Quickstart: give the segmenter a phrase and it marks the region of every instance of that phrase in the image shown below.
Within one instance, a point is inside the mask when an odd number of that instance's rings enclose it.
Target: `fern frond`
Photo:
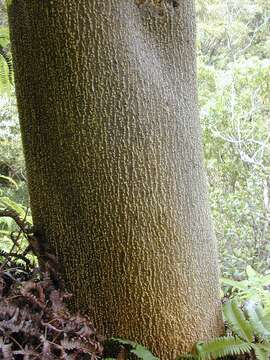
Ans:
[[[270,331],[270,308],[265,305],[264,304],[264,308],[261,303],[258,303],[256,307],[256,311],[258,315],[262,320],[265,327]]]
[[[224,305],[224,306],[223,310],[225,318],[228,323],[229,326],[234,333],[241,338],[249,342],[252,342],[254,338],[253,333],[252,327],[248,320],[247,320],[243,311],[238,306],[237,302],[233,300],[228,302]]]
[[[223,278],[222,276],[221,281],[222,283],[226,285],[230,286],[235,289],[242,290],[246,290],[247,286],[248,286],[248,282],[247,280],[237,281],[227,278]]]
[[[252,347],[253,349],[257,360],[269,360],[270,356],[270,345],[268,344],[252,344]]]
[[[264,340],[269,340],[270,336],[270,332],[269,321],[265,319],[265,315],[262,307],[252,302],[248,302],[245,307],[246,310],[248,315],[250,324],[252,325],[253,331],[258,337]]]
[[[231,336],[226,337],[221,337],[217,338],[205,343],[199,343],[196,347],[197,351],[198,359],[203,360],[209,360],[224,357],[229,355],[233,356],[238,355],[249,352],[252,348],[250,343],[246,342],[239,338]]]
[[[112,338],[113,341],[116,341],[124,345],[129,345],[133,348],[130,351],[130,353],[135,354],[139,359],[146,360],[160,360],[152,354],[148,349],[141,345],[133,341],[117,338]]]

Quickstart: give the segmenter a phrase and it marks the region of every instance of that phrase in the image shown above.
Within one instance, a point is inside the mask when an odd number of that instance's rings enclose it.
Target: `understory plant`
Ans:
[[[132,359],[134,359],[134,354],[136,357],[136,359],[147,360],[159,360],[159,358],[155,357],[150,351],[150,350],[143,346],[133,341],[121,339],[119,338],[112,338],[111,341],[116,343],[120,345],[120,350],[117,355],[117,357],[107,357],[103,360],[118,360],[126,359],[129,355],[133,356]]]
[[[231,288],[231,296],[240,303],[244,301],[252,301],[256,303],[260,302],[263,306],[267,312],[270,312],[270,291],[269,293],[270,285],[270,273],[261,274],[254,270],[251,266],[247,266],[246,271],[247,279],[240,281],[236,281],[232,279],[226,278],[221,278],[221,283],[226,286]]]
[[[222,277],[221,282],[225,290],[223,300],[225,303],[223,306],[223,314],[226,330],[226,336],[218,337],[206,342],[199,342],[195,344],[193,352],[178,358],[190,358],[204,360],[223,358],[227,356],[232,356],[235,358],[244,354],[249,355],[249,358],[261,360],[269,360],[270,356],[270,293],[269,289],[270,279],[270,274],[261,274],[255,271],[251,266],[247,266],[246,271],[247,279],[238,281]]]
[[[242,354],[250,353],[251,357],[260,360],[269,360],[270,356],[270,312],[260,303],[255,303],[251,300],[241,305],[234,299],[227,302],[223,308],[224,319],[227,330],[227,336],[218,337],[206,342],[199,342],[194,346],[194,350],[191,354],[185,355],[179,358],[187,358],[204,360],[208,360],[222,358],[228,356],[232,356],[236,357]]]

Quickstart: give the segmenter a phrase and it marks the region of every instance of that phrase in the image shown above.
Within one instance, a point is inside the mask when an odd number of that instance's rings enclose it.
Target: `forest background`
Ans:
[[[204,138],[205,161],[208,174],[210,199],[215,230],[219,245],[221,272],[223,276],[238,279],[244,278],[247,264],[262,273],[270,272],[270,112],[270,4],[268,0],[236,0],[232,1],[210,0],[197,0],[197,22],[198,76],[200,115]],[[4,208],[9,204],[25,211],[29,206],[26,176],[21,143],[14,88],[10,82],[12,78],[10,56],[10,46],[5,8],[2,4],[0,23],[0,69],[1,73],[0,106],[0,208]],[[1,248],[8,250],[10,246],[10,231],[12,227],[12,219],[0,218],[0,238]]]

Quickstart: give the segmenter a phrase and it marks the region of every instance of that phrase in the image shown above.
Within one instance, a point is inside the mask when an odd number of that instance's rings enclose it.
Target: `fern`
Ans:
[[[245,308],[247,312],[250,324],[251,324],[253,331],[257,336],[263,340],[269,340],[270,338],[270,325],[268,320],[265,316],[264,309],[259,305],[257,305],[250,301],[246,304]]]
[[[205,343],[200,343],[196,345],[196,358],[203,360],[209,360],[226,356],[231,355],[238,355],[251,351],[252,347],[250,343],[246,342],[239,338],[231,336],[226,337],[221,337],[217,338]]]
[[[13,187],[17,190],[18,190],[18,186],[16,182],[10,177],[6,176],[0,174],[0,181],[4,180],[3,181],[3,182],[8,184],[8,185]]]
[[[228,302],[224,305],[224,310],[223,308],[225,318],[227,321],[232,331],[239,337],[249,342],[252,342],[254,337],[253,334],[253,330],[251,325],[247,320],[242,310],[238,306],[237,302],[233,300]]]
[[[22,206],[18,204],[9,198],[10,197],[2,196],[4,197],[0,197],[0,207],[4,209],[8,208],[9,209],[16,211],[19,215],[19,216],[23,217],[25,214],[25,212]]]
[[[270,356],[270,313],[268,309],[260,304],[261,303],[256,304],[250,301],[241,307],[239,305],[234,299],[226,303],[223,308],[224,318],[227,322],[230,335],[213,339],[207,342],[198,342],[195,346],[194,353],[184,355],[179,359],[190,358],[201,360],[209,360],[226,357],[227,356],[235,356],[253,351],[257,360],[269,360]]]
[[[270,344],[252,344],[252,347],[253,349],[257,360],[269,360],[270,356]]]
[[[136,355],[139,359],[146,360],[160,360],[156,357],[145,347],[132,341],[120,339],[118,338],[113,338],[112,340],[116,341],[123,345],[127,345],[132,347],[132,350],[131,348],[130,353]]]
[[[221,280],[222,283],[229,286],[234,290],[237,290],[234,293],[234,298],[238,301],[247,301],[251,300],[255,302],[261,302],[266,309],[270,310],[270,293],[267,287],[270,285],[270,274],[264,275],[260,274],[254,270],[251,266],[247,266],[246,270],[247,278],[246,280],[239,281],[223,278]]]

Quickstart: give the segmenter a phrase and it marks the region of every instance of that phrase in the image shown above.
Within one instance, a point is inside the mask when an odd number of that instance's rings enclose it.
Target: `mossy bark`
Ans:
[[[218,285],[217,252],[210,219],[197,108],[194,3],[189,0],[175,2],[165,1],[157,6],[150,1],[139,4],[134,0],[85,1],[81,0],[13,0],[9,10],[10,27],[15,68],[16,89],[34,222],[57,255],[67,286],[74,295],[73,306],[91,316],[99,332],[137,341],[149,347],[163,359],[171,360],[181,352],[190,350],[195,341],[217,335],[222,331]]]

